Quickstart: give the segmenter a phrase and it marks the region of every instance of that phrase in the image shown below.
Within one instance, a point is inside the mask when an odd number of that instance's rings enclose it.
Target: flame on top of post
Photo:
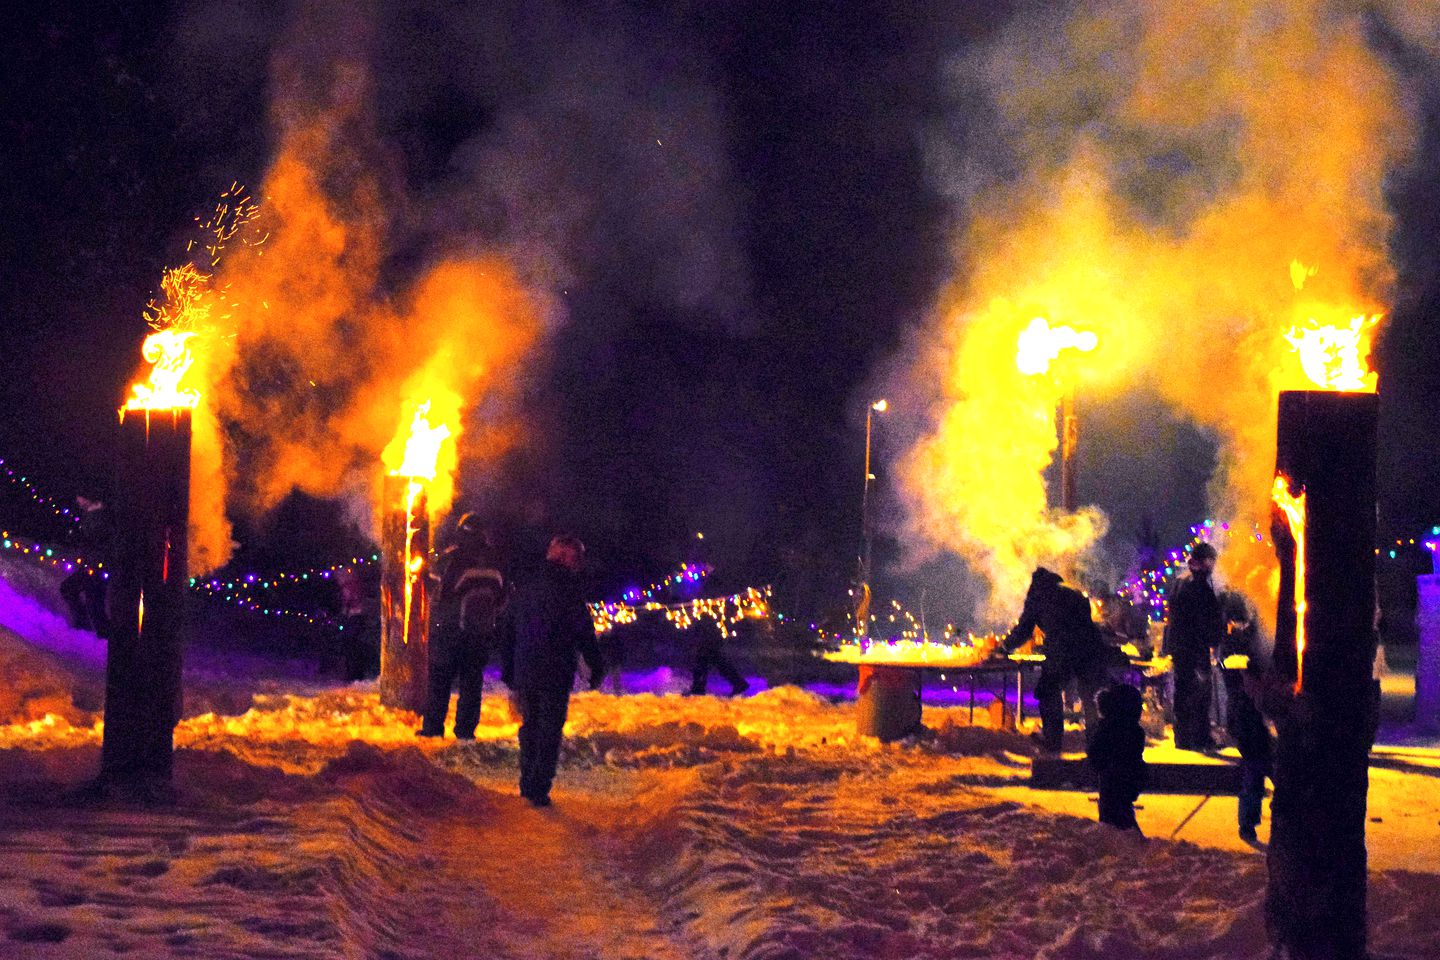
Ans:
[[[1374,392],[1377,387],[1377,374],[1368,366],[1374,328],[1382,318],[1381,314],[1367,315],[1362,314],[1342,323],[1324,324],[1311,317],[1303,324],[1294,325],[1284,336],[1296,352],[1305,375],[1320,389],[1339,391]]]
[[[1283,336],[1296,353],[1303,374],[1314,387],[1334,391],[1375,392],[1378,377],[1369,364],[1374,329],[1383,317],[1380,313],[1352,315],[1350,310],[1322,304],[1296,306],[1297,321]],[[1290,264],[1290,278],[1297,292],[1302,291],[1308,279],[1317,275],[1318,267],[1308,266],[1297,259]]]
[[[1098,337],[1093,331],[1080,332],[1069,326],[1051,326],[1045,317],[1036,317],[1019,334],[1017,345],[1016,364],[1021,373],[1028,375],[1038,375],[1047,373],[1052,362],[1066,349],[1073,349],[1085,352],[1093,351],[1098,344]]]
[[[432,425],[429,418],[432,401],[427,400],[420,404],[417,408],[404,441],[401,462],[390,471],[390,475],[407,477],[419,480],[433,481],[436,477],[441,448],[445,440],[451,436],[450,428],[442,423]]]
[[[1295,635],[1296,671],[1295,692],[1299,693],[1303,685],[1303,667],[1306,642],[1306,618],[1308,603],[1306,596],[1306,534],[1307,516],[1306,495],[1303,487],[1298,494],[1291,492],[1289,479],[1282,474],[1277,474],[1272,491],[1272,501],[1284,517],[1295,544],[1295,570],[1293,602],[1296,619]]]
[[[147,382],[132,384],[132,395],[125,404],[125,410],[192,409],[198,405],[201,395],[197,390],[182,388],[181,384],[195,360],[189,341],[196,335],[193,331],[163,329],[149,335],[142,344],[142,357],[152,365]]]

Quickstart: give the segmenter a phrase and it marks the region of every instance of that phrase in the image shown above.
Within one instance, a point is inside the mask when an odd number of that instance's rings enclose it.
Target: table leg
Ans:
[[[1015,713],[1016,723],[1016,731],[1021,732],[1023,721],[1023,689],[1024,667],[1017,667],[1016,672],[1017,688],[1017,701]]]
[[[973,726],[976,686],[976,674],[974,670],[970,670],[969,675],[969,724]]]

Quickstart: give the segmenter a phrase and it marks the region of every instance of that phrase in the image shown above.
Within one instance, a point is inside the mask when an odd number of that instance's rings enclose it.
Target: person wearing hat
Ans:
[[[1192,550],[1188,561],[1189,577],[1181,580],[1170,601],[1168,623],[1164,634],[1163,652],[1171,657],[1174,682],[1174,740],[1177,748],[1204,752],[1215,747],[1210,726],[1212,652],[1220,647],[1226,637],[1226,624],[1222,604],[1212,580],[1217,558],[1216,548],[1207,543],[1198,543]]]
[[[506,598],[506,581],[495,563],[493,546],[478,517],[468,512],[456,524],[454,542],[438,557],[430,575],[437,584],[431,620],[427,696],[420,736],[443,737],[452,686],[459,687],[454,729],[456,739],[473,740],[479,722],[485,663],[495,643]]]
[[[1019,620],[1004,639],[1002,646],[1007,654],[1031,639],[1037,627],[1043,634],[1045,659],[1036,689],[1041,717],[1043,747],[1048,752],[1058,754],[1062,747],[1064,723],[1064,691],[1072,680],[1077,684],[1084,709],[1087,744],[1099,720],[1094,696],[1105,680],[1105,647],[1098,628],[1092,619],[1090,602],[1082,592],[1064,583],[1061,575],[1040,566],[1034,572]]]

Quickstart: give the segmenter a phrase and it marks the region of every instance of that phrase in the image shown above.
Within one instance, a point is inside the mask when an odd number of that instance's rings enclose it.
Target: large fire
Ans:
[[[131,396],[125,403],[125,410],[167,410],[178,409],[193,410],[200,401],[200,391],[180,386],[196,359],[190,348],[190,341],[195,335],[194,331],[159,330],[145,338],[145,342],[140,348],[140,355],[151,365],[149,378],[144,382],[130,386]]]
[[[431,400],[427,400],[418,405],[403,441],[403,453],[400,465],[390,471],[391,475],[407,477],[415,481],[435,481],[440,453],[444,441],[451,436],[451,429],[443,423],[431,424],[430,419]]]
[[[455,410],[455,427],[432,417],[433,397],[417,404],[414,413],[385,450],[382,458],[389,467],[389,475],[406,479],[403,508],[405,512],[404,573],[402,642],[408,645],[414,598],[415,587],[424,571],[425,557],[416,549],[415,540],[425,515],[438,512],[448,500],[454,462],[453,443],[447,444],[458,432],[458,404]],[[437,502],[434,489],[443,473],[444,502]],[[451,453],[447,459],[441,456],[446,452]]]
[[[1091,331],[1081,332],[1064,325],[1052,327],[1044,317],[1036,317],[1019,335],[1017,344],[1016,365],[1020,372],[1027,375],[1043,375],[1049,371],[1051,363],[1059,358],[1063,350],[1071,349],[1083,352],[1093,351],[1098,343],[1098,336]]]
[[[1306,618],[1308,603],[1306,597],[1306,534],[1307,516],[1306,495],[1303,489],[1297,494],[1291,492],[1289,480],[1283,475],[1276,475],[1272,491],[1272,501],[1284,517],[1295,544],[1295,569],[1293,603],[1296,620],[1295,632],[1296,672],[1295,692],[1299,693],[1303,684],[1303,667],[1306,642]]]
[[[1377,385],[1377,374],[1369,368],[1368,359],[1371,350],[1372,332],[1381,319],[1381,314],[1356,316],[1342,324],[1322,324],[1311,317],[1304,325],[1297,325],[1285,334],[1285,339],[1295,350],[1305,375],[1319,388],[1337,391],[1375,392]]]

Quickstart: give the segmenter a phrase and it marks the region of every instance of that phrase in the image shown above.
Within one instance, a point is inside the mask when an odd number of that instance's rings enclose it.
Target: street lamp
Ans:
[[[871,595],[870,584],[872,549],[872,535],[868,507],[870,483],[876,478],[871,471],[872,434],[874,413],[884,413],[888,408],[888,402],[883,398],[871,403],[867,409],[865,443],[864,476],[862,491],[862,551],[859,560],[859,581],[855,607],[855,630],[857,638],[862,638],[867,628]]]

